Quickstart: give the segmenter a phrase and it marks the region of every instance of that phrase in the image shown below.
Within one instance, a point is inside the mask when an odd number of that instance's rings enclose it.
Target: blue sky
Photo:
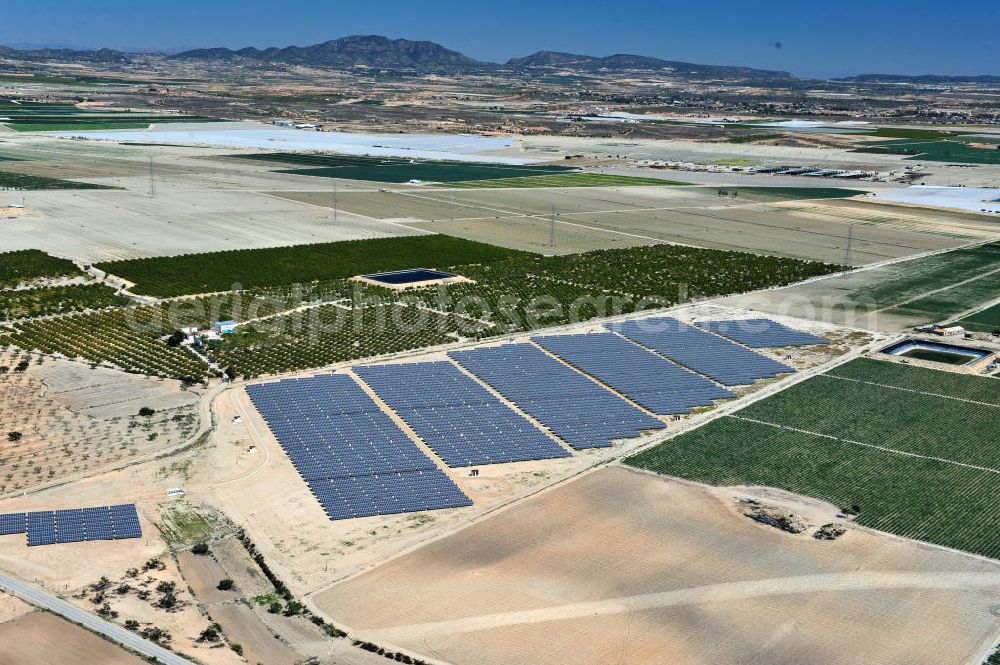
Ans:
[[[390,37],[432,40],[481,60],[502,61],[543,49],[599,55],[630,53],[708,64],[742,65],[785,70],[807,76],[833,76],[858,73],[1000,74],[1000,4],[994,0],[934,2],[926,0],[851,0],[783,2],[600,0],[506,0],[499,2],[436,0],[301,1],[217,0],[149,2],[142,0],[40,0],[7,3],[0,27],[0,44],[66,45],[84,47],[184,49],[207,46],[268,46],[305,45],[351,34],[382,34]]]

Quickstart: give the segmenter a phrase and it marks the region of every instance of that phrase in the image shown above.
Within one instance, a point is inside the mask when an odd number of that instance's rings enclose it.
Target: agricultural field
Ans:
[[[682,182],[656,178],[589,173],[568,173],[557,175],[548,175],[451,182],[445,183],[448,188],[488,189],[495,188],[575,187],[607,187],[630,186],[677,186],[689,184]]]
[[[0,495],[20,492],[59,480],[96,474],[127,462],[180,444],[198,428],[194,393],[182,394],[175,385],[103,370],[93,371],[80,382],[75,363],[19,352],[0,352]],[[153,408],[154,414],[139,417],[138,410],[144,406]],[[72,389],[66,388],[67,379],[73,381]]]
[[[168,335],[174,328],[163,318],[159,307],[109,309],[92,313],[74,314],[48,319],[28,320],[16,323],[9,334],[0,335],[0,345],[8,346],[50,354],[58,354],[71,359],[77,358],[96,364],[108,364],[126,371],[167,378],[172,378],[194,383],[201,380],[207,370],[203,363],[181,348],[168,346],[159,337]]]
[[[6,171],[0,171],[0,190],[66,190],[70,189],[89,190],[95,190],[116,189],[111,186],[73,181],[54,178],[17,173]]]
[[[584,474],[319,592],[312,597],[317,606],[359,638],[404,647],[420,655],[459,665],[496,665],[514,663],[593,665],[622,662],[639,665],[759,662],[771,665],[900,665],[936,665],[968,662],[996,632],[1000,620],[987,610],[996,603],[996,565],[852,527],[837,541],[822,541],[811,536],[815,526],[836,520],[830,507],[772,495],[766,498],[808,519],[809,531],[795,535],[752,521],[738,512],[736,502],[747,494],[692,485],[613,465]],[[990,578],[981,587],[972,580]]]
[[[996,304],[959,320],[954,323],[964,327],[968,330],[977,332],[992,333],[1000,329],[1000,304]]]
[[[133,292],[160,297],[229,291],[237,284],[246,287],[276,286],[344,278],[359,274],[416,267],[432,268],[458,264],[487,262],[519,255],[517,251],[440,235],[428,235],[281,247],[270,249],[245,250],[130,260],[97,264],[99,268],[136,284]]]
[[[419,161],[401,158],[280,153],[262,153],[249,155],[238,155],[234,157],[280,164],[298,164],[309,168],[281,169],[281,173],[353,180],[392,183],[405,183],[411,180],[435,182],[457,182],[532,177],[573,172],[574,168],[562,166],[534,165],[519,166],[481,162],[451,161]]]
[[[863,526],[995,558],[1000,557],[1000,545],[995,536],[1000,509],[1000,452],[995,445],[995,425],[1000,407],[1000,383],[995,379],[939,372],[863,358],[796,385],[776,395],[627,459],[628,464],[653,471],[716,485],[747,485],[773,487],[818,498],[858,514],[855,521]]]
[[[340,190],[337,203],[340,211],[459,237],[544,254],[566,254],[598,249],[665,243],[770,254],[839,263],[845,259],[850,225],[854,225],[852,248],[853,264],[860,265],[958,246],[979,239],[995,237],[995,224],[977,215],[895,207],[844,197],[858,192],[833,188],[741,188],[648,186],[624,189],[611,187],[493,189],[477,187],[469,189],[403,188],[385,192]],[[332,207],[331,191],[271,191],[267,193],[313,206]],[[838,198],[821,198],[826,190]],[[555,234],[551,235],[554,208]]]
[[[23,250],[19,251],[0,253],[0,288],[32,284],[38,280],[83,276],[85,274],[71,261],[53,256],[38,250]]]
[[[975,138],[967,136],[961,139],[948,138],[924,140],[905,139],[889,141],[869,142],[856,151],[880,154],[907,155],[906,160],[912,160],[976,164],[1000,164],[1000,151],[996,147],[996,138],[982,138],[983,148],[972,144],[980,143]]]
[[[130,302],[128,298],[117,295],[115,290],[103,284],[71,284],[30,289],[0,290],[0,321],[15,319],[50,316],[126,305]]]
[[[857,272],[843,278],[796,286],[771,293],[733,299],[727,303],[758,310],[869,328],[895,331],[918,325],[948,320],[983,303],[994,300],[1000,291],[1000,243],[995,242],[886,265],[870,270]]]
[[[54,614],[46,612],[35,612],[24,617],[0,625],[0,662],[22,665],[48,665],[73,662],[82,664],[121,665],[143,665],[144,659],[125,651],[122,647]],[[38,644],[46,644],[44,649],[39,648]]]
[[[46,320],[18,321],[0,342],[152,375],[196,382],[207,371],[202,362],[179,347],[168,347],[163,339],[182,326],[207,327],[216,320],[234,319],[242,324],[236,333],[208,345],[208,358],[247,377],[302,369],[468,339],[536,329],[681,303],[691,299],[782,285],[839,270],[835,265],[735,252],[660,245],[546,257],[435,235],[103,263],[98,267],[139,282],[138,291],[161,296],[187,291],[220,291],[214,295],[165,301],[158,305],[106,310]],[[417,266],[448,269],[474,281],[401,293],[342,279],[346,275]],[[233,283],[279,285],[230,292]]]

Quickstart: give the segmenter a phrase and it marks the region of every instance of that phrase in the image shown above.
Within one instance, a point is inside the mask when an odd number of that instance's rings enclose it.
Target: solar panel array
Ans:
[[[247,387],[250,398],[331,520],[473,505],[467,496],[435,465],[349,376],[330,374]]]
[[[606,326],[630,339],[714,380],[727,386],[752,384],[755,380],[795,371],[790,367],[708,332],[669,317],[649,319],[612,324]]]
[[[688,413],[692,408],[712,405],[715,400],[736,397],[730,391],[619,336],[609,333],[586,333],[532,338],[536,343],[573,366],[594,377],[654,413],[663,415]]]
[[[450,362],[434,362],[355,367],[355,371],[417,434],[437,454],[451,467],[457,467],[564,457],[571,454]]]
[[[830,344],[829,339],[794,329],[769,319],[747,319],[745,320],[719,320],[696,322],[697,326],[738,342],[746,346],[754,348],[817,345],[818,344]]]
[[[576,449],[607,447],[612,445],[612,440],[636,437],[642,430],[659,429],[665,427],[661,421],[651,416],[530,344],[507,344],[502,346],[455,352],[448,354],[458,363],[481,379]]]
[[[19,513],[0,514],[0,535],[8,535],[26,533],[29,546],[102,540],[115,540],[141,538],[142,532],[135,504],[125,504],[112,506]]]

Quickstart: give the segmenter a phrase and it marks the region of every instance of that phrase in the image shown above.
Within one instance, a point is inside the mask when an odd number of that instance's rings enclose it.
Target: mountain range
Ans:
[[[420,72],[484,72],[504,70],[526,71],[565,70],[591,72],[655,71],[683,78],[759,79],[794,79],[790,73],[742,67],[715,66],[662,60],[644,56],[623,54],[601,57],[544,51],[520,58],[514,58],[503,64],[479,61],[433,42],[355,35],[306,46],[231,49],[219,47],[188,50],[167,57],[174,60],[205,61],[222,61],[234,63],[269,63],[340,69],[363,67],[378,69],[414,70]],[[52,61],[102,63],[130,62],[135,54],[111,50],[37,49],[21,50],[0,46],[0,58],[29,61]]]
[[[601,57],[543,50],[524,57],[513,58],[502,64],[479,61],[433,42],[355,35],[306,46],[231,49],[223,47],[195,49],[161,57],[176,60],[241,63],[282,64],[336,69],[365,68],[415,71],[421,73],[443,73],[513,71],[529,75],[533,72],[572,71],[587,73],[654,72],[682,79],[701,80],[711,79],[782,83],[809,80],[786,72],[735,66],[704,65],[630,54],[619,54]],[[17,49],[0,45],[0,59],[40,62],[50,61],[113,64],[133,62],[139,55],[110,49],[84,50],[64,48],[39,48]],[[884,82],[950,83],[969,82],[996,83],[998,76],[917,76],[866,74],[836,80],[861,83]]]

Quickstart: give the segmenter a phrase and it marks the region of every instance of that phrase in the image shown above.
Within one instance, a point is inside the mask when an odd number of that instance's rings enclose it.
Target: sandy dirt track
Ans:
[[[316,597],[319,607],[360,634],[452,663],[670,663],[679,665],[740,662],[762,665],[925,665],[966,662],[1000,631],[1000,619],[989,612],[1000,600],[1000,565],[853,528],[838,542],[819,542],[806,533],[793,536],[750,521],[734,510],[733,490],[714,490],[613,466],[591,473],[334,587]],[[830,518],[829,509],[801,503],[798,507],[814,525]]]

